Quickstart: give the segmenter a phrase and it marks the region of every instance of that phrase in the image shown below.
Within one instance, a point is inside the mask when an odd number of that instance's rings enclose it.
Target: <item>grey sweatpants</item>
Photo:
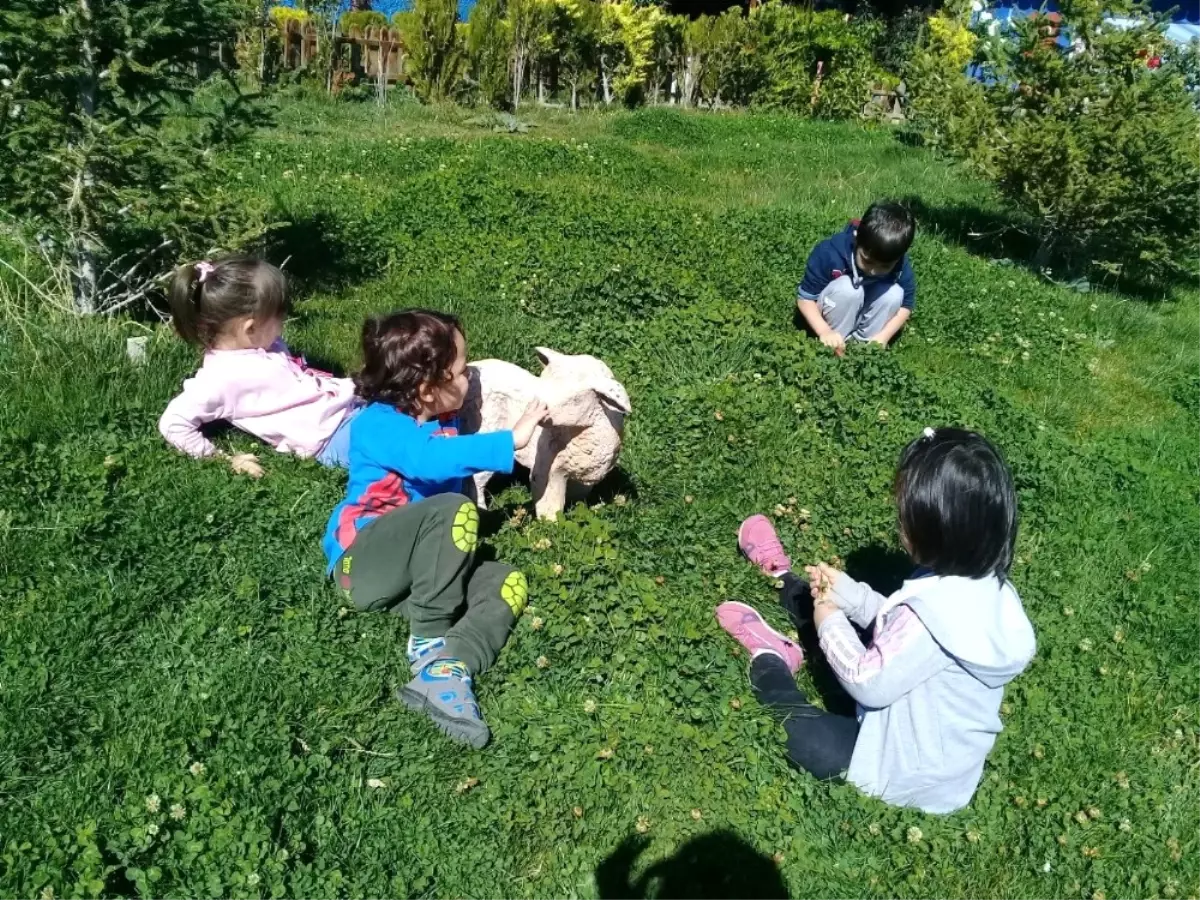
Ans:
[[[817,300],[818,309],[828,325],[845,339],[866,341],[877,335],[902,307],[904,292],[900,285],[893,285],[882,295],[864,309],[864,290],[860,282],[857,287],[850,275],[843,275],[828,284]]]

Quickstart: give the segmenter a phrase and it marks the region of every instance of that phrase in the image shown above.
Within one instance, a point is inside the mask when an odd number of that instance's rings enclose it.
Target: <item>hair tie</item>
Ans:
[[[216,267],[210,262],[206,261],[202,261],[195,264],[195,270],[197,274],[197,280],[199,284],[203,284]]]
[[[935,437],[935,430],[931,427],[926,427],[923,431],[923,436],[928,439],[931,439]]]

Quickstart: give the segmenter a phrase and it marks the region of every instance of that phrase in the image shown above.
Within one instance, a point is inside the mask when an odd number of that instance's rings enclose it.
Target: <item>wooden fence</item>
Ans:
[[[394,84],[405,80],[404,69],[405,48],[399,31],[390,27],[371,26],[365,29],[354,27],[345,33],[336,33],[333,38],[333,80],[335,87],[353,79],[370,81],[376,83]],[[285,69],[302,69],[313,63],[318,57],[322,38],[319,31],[311,22],[305,23],[293,21],[286,22],[282,30],[281,66]]]

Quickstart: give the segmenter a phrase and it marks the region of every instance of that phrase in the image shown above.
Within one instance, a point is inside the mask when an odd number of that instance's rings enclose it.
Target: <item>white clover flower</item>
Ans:
[[[154,814],[158,812],[160,808],[160,797],[156,794],[151,794],[145,798],[145,807],[148,813]]]
[[[202,762],[196,761],[189,766],[189,772],[194,776],[201,776],[205,771],[205,766]]]
[[[182,805],[177,803],[172,805],[170,812],[171,818],[176,821],[182,821],[186,816],[186,808]]]

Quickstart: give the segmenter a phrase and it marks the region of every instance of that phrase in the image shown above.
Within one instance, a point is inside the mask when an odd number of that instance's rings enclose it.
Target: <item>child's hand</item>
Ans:
[[[834,350],[835,354],[840,357],[844,354],[845,348],[845,339],[837,332],[831,330],[820,337],[821,342],[826,346]]]
[[[231,468],[235,473],[247,475],[256,478],[263,477],[264,471],[254,454],[244,453],[232,455],[229,459]]]
[[[545,403],[539,399],[534,399],[527,407],[525,411],[513,428],[514,450],[522,450],[528,445],[536,428],[549,420],[549,410]]]
[[[814,599],[818,603],[834,603],[832,595],[837,581],[841,576],[842,572],[824,563],[814,566],[806,566],[805,571],[809,580]]]

